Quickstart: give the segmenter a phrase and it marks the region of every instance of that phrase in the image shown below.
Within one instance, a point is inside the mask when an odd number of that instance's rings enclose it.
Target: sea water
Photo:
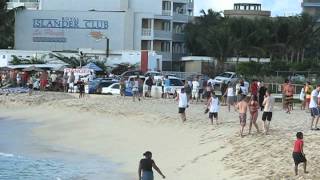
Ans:
[[[100,157],[76,152],[69,150],[61,150],[61,148],[55,148],[45,145],[39,143],[39,141],[31,137],[31,125],[18,120],[6,120],[6,118],[0,118],[0,180],[92,180],[117,180],[128,179],[127,176],[118,172],[120,165],[108,161]]]

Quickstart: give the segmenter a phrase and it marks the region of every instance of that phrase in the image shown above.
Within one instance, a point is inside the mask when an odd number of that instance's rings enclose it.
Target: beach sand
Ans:
[[[124,99],[120,97],[90,95],[83,99],[78,99],[76,94],[51,93],[37,92],[36,95],[29,96],[24,94],[0,96],[0,116],[23,119],[27,121],[40,123],[33,131],[34,136],[49,144],[82,152],[98,155],[121,165],[120,171],[130,175],[133,179],[137,179],[138,162],[142,157],[143,152],[149,150],[153,152],[153,158],[168,179],[173,180],[197,180],[262,179],[320,179],[320,174],[318,170],[320,153],[320,131],[310,131],[310,115],[296,107],[292,114],[287,114],[280,109],[280,104],[276,107],[271,125],[271,135],[266,136],[258,133],[253,128],[253,135],[248,135],[243,138],[239,137],[239,125],[238,114],[233,110],[227,113],[227,107],[223,106],[219,113],[220,125],[210,125],[208,118],[204,112],[205,106],[201,104],[191,104],[187,111],[187,121],[184,125],[179,118],[177,104],[174,100],[148,99],[135,103],[128,97]],[[309,174],[303,174],[303,169],[299,167],[299,176],[294,176],[292,154],[296,131],[304,131],[305,151],[308,161],[308,168]],[[261,129],[261,112],[258,121]],[[160,179],[159,175],[155,173],[155,179]],[[247,125],[245,132],[247,135],[248,129]]]

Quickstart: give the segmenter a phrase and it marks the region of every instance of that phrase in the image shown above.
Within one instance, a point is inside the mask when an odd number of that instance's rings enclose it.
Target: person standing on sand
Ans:
[[[300,92],[299,98],[301,102],[301,110],[305,110],[305,96],[304,87],[303,87]]]
[[[188,102],[192,97],[192,93],[190,92],[192,92],[191,88],[188,83],[189,82],[185,82],[184,88],[185,90],[186,95],[187,93]]]
[[[124,80],[125,79],[121,79],[119,84],[120,86],[120,95],[124,97],[125,97],[125,94],[126,84]]]
[[[304,91],[306,95],[306,98],[305,103],[306,103],[305,105],[308,109],[309,107],[309,106],[311,99],[311,94],[313,90],[313,89],[310,82],[308,81],[306,84]]]
[[[215,94],[215,92],[211,92],[211,97],[208,101],[207,105],[207,109],[209,109],[209,118],[211,122],[211,125],[213,125],[213,117],[216,121],[217,126],[218,124],[218,114],[219,108],[220,102],[219,104],[219,99]]]
[[[198,103],[199,99],[199,87],[200,85],[197,79],[198,78],[194,78],[194,80],[192,82],[192,103],[195,99]]]
[[[135,98],[139,98],[138,99],[140,102],[139,91],[139,82],[137,77],[136,77],[131,81],[132,85],[132,90],[133,102],[135,102]]]
[[[265,97],[264,102],[263,100],[264,111],[262,116],[263,126],[264,131],[265,135],[268,135],[270,126],[270,123],[272,119],[273,105],[274,107],[275,100],[274,98],[269,91],[267,91]],[[269,122],[266,122],[267,121]]]
[[[157,166],[152,158],[152,154],[149,150],[142,155],[146,158],[140,160],[138,171],[139,180],[154,180],[154,177],[152,168],[153,168],[161,175],[164,180],[165,178],[165,177],[161,171]]]
[[[228,111],[230,112],[231,106],[234,106],[235,102],[235,98],[234,89],[231,84],[230,82],[228,85],[228,87],[226,92],[227,98]]]
[[[286,113],[290,114],[293,108],[293,100],[294,88],[291,83],[290,80],[284,88],[285,99],[285,103]]]
[[[258,134],[259,133],[259,129],[257,123],[256,123],[258,116],[259,105],[258,100],[256,95],[252,95],[249,104],[250,116],[251,114],[250,121],[249,130],[249,134],[251,134],[252,124],[254,125],[257,130]]]
[[[263,103],[264,99],[267,89],[265,86],[264,82],[262,82],[260,83],[259,94],[259,105],[262,112],[264,108],[264,107]]]
[[[318,97],[320,90],[320,84],[319,86],[318,84],[316,89],[312,91],[311,95],[311,99],[309,105],[309,106],[311,113],[312,118],[311,125],[311,130],[320,130],[317,126],[318,124],[320,113],[320,111],[319,106],[317,102],[318,102]],[[313,129],[313,127],[314,121],[316,120],[315,125]]]
[[[246,125],[247,112],[248,108],[248,104],[246,100],[246,96],[243,95],[238,103],[237,102],[236,108],[239,112],[240,126],[241,124],[240,131],[240,136],[243,137],[243,131]]]
[[[292,155],[294,160],[295,166],[296,167],[294,169],[296,177],[298,174],[298,165],[301,163],[303,163],[304,169],[304,173],[308,173],[307,168],[307,161],[304,153],[303,146],[304,148],[303,134],[302,132],[298,132],[296,135],[297,139],[294,144],[294,148],[293,153]]]
[[[186,116],[185,111],[188,106],[188,99],[184,88],[182,88],[176,99],[179,103],[178,102],[179,111],[178,111],[181,117],[182,122],[185,122],[186,120]]]
[[[283,83],[281,87],[282,91],[282,101],[283,109],[286,109],[286,97],[285,92],[287,88],[289,81],[287,78],[284,83]]]
[[[251,87],[250,91],[251,89],[251,95],[257,96],[258,94],[258,80],[254,79],[252,82]]]

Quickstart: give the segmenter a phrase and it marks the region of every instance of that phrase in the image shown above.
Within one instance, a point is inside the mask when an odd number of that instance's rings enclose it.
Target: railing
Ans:
[[[172,16],[171,11],[172,10],[162,10],[162,15],[165,16]]]
[[[39,3],[37,2],[8,2],[7,4],[7,8],[10,9],[11,9],[22,6],[26,7],[28,9],[39,9]]]
[[[150,29],[143,28],[142,31],[142,36],[147,36],[149,37],[153,34],[151,32],[153,31]]]
[[[189,16],[186,14],[182,14],[175,12],[173,14],[173,20],[175,21],[184,22],[188,22],[189,20]]]
[[[159,38],[163,39],[172,40],[172,33],[171,31],[159,30],[154,30],[154,36],[155,38]]]
[[[173,41],[175,41],[184,42],[185,38],[185,34],[183,33],[173,33],[173,39],[172,37]]]

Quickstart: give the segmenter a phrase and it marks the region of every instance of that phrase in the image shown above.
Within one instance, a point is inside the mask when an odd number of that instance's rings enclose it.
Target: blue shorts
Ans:
[[[320,114],[319,108],[317,106],[316,108],[312,108],[310,109],[311,111],[311,115],[312,117],[319,116]]]

